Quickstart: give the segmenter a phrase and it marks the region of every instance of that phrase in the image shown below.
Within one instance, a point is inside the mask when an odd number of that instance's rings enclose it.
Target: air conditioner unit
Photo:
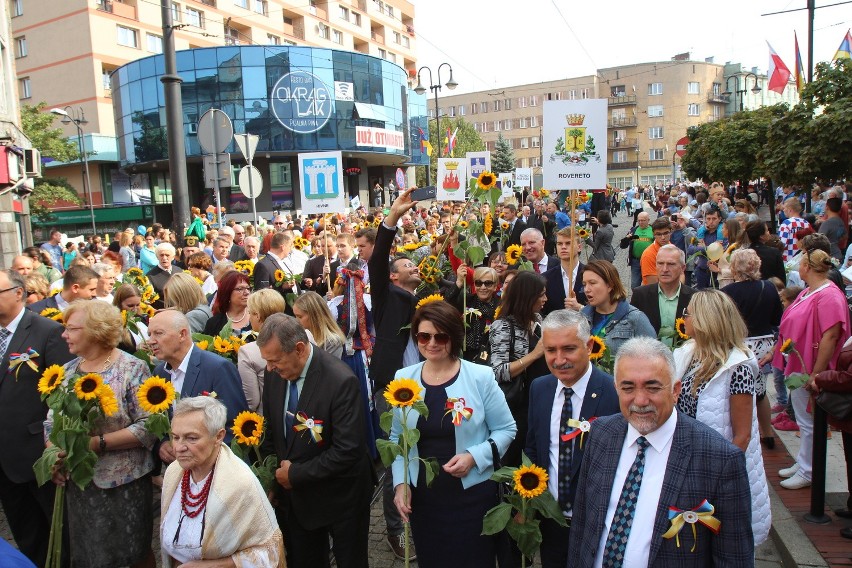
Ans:
[[[42,165],[40,151],[37,149],[24,149],[25,176],[33,178],[38,177],[42,177]]]

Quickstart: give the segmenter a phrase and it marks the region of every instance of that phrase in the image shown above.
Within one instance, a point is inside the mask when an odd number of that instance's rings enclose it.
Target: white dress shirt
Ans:
[[[190,357],[195,346],[193,345],[187,352],[180,365],[175,369],[170,368],[168,364],[165,365],[166,371],[170,373],[172,384],[176,392],[182,394],[182,388],[186,374]]]
[[[550,417],[550,439],[549,454],[548,489],[558,503],[558,481],[562,474],[559,470],[559,449],[560,435],[567,430],[567,425],[561,423],[561,416],[564,403],[563,384],[558,380]],[[572,409],[571,419],[580,420],[580,414],[585,394],[592,371],[592,366],[590,363],[586,371],[572,387],[573,393],[571,397]],[[565,511],[566,518],[571,516],[571,511]],[[591,417],[581,417],[586,420]],[[575,443],[579,444],[579,440]]]
[[[569,286],[568,276],[563,266],[561,269],[562,280],[566,298],[569,298],[572,290]],[[573,268],[571,280],[572,287],[577,279],[579,263],[578,261]]]
[[[548,257],[545,253],[538,263],[539,273],[543,274],[547,271],[548,267]]]
[[[623,567],[628,568],[648,567],[651,542],[660,535],[654,535],[654,526],[665,474],[677,421],[677,411],[673,410],[667,421],[655,431],[644,436],[649,443],[645,453],[645,464],[634,516],[624,556]],[[625,480],[638,452],[637,439],[642,435],[631,425],[629,425],[616,472],[605,518],[605,522],[597,552],[594,566],[601,566],[603,558],[605,545]]]

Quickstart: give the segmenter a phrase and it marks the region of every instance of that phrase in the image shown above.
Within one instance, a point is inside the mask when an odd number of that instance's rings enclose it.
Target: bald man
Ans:
[[[11,269],[25,277],[32,273],[35,269],[33,260],[28,256],[19,255],[14,258]]]

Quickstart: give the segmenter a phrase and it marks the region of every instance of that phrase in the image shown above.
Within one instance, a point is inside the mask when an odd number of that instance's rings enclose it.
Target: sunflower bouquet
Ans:
[[[274,454],[268,456],[264,459],[259,450],[265,434],[265,421],[263,416],[253,412],[242,411],[234,420],[231,430],[234,435],[230,446],[232,451],[242,460],[250,463],[250,467],[266,492],[272,488],[275,481],[275,473],[277,466],[277,460]],[[250,453],[254,453],[256,460],[252,462]]]
[[[141,408],[150,414],[145,421],[145,429],[160,440],[171,432],[168,411],[175,400],[177,395],[171,382],[159,376],[152,376],[145,380],[138,390],[137,395]]]
[[[675,321],[674,327],[666,326],[662,326],[658,333],[658,339],[665,344],[670,346],[674,350],[690,339],[690,336],[686,333],[685,322],[684,318],[677,318]]]
[[[59,309],[53,308],[46,308],[41,311],[39,315],[55,321],[59,323],[64,323],[63,317],[63,313]]]
[[[245,340],[241,337],[235,335],[231,335],[229,329],[227,333],[213,336],[197,333],[192,333],[192,340],[199,349],[211,352],[228,359],[236,364],[238,361],[238,353],[240,348],[245,344]]]
[[[140,268],[130,268],[125,274],[123,278],[124,283],[134,285],[140,292],[142,302],[149,305],[160,299],[160,297],[153,287],[148,278]]]
[[[781,344],[780,349],[781,353],[787,356],[794,354],[799,360],[803,372],[796,373],[792,373],[786,376],[784,381],[787,388],[792,389],[800,388],[809,382],[811,377],[801,355],[797,349],[792,339],[788,338]]]
[[[613,374],[614,366],[614,358],[610,350],[607,346],[604,339],[593,334],[590,338],[593,342],[589,358],[597,367],[611,375]]]
[[[235,262],[234,266],[237,271],[243,274],[248,277],[250,286],[254,289],[254,278],[253,273],[255,264],[250,260],[242,260]]]
[[[380,427],[392,437],[388,440],[382,439],[376,440],[377,448],[383,463],[388,469],[399,456],[403,461],[403,485],[407,501],[409,488],[409,468],[411,460],[411,448],[416,445],[420,437],[419,429],[409,426],[409,414],[413,410],[425,419],[428,417],[429,411],[422,397],[423,390],[415,380],[410,378],[396,378],[387,386],[384,397],[391,409],[380,416]],[[416,457],[425,465],[426,481],[428,487],[440,470],[436,459]],[[404,522],[405,566],[408,567],[410,562],[410,523]]]
[[[521,467],[504,467],[494,473],[490,479],[502,484],[506,484],[509,490],[504,495],[504,501],[488,511],[483,520],[483,535],[494,535],[506,530],[510,537],[514,539],[522,553],[522,565],[526,566],[526,559],[532,557],[541,544],[542,538],[540,527],[540,520],[536,518],[536,514],[551,519],[563,527],[567,524],[556,500],[547,489],[548,474],[544,469],[532,463],[524,453]]]
[[[105,384],[102,376],[95,373],[79,373],[66,377],[64,368],[58,365],[52,365],[45,370],[38,384],[38,389],[52,414],[53,425],[48,438],[50,444],[32,467],[40,487],[51,480],[54,471],[61,470],[83,491],[93,479],[97,455],[90,447],[92,432],[104,419],[118,412],[118,402],[111,388]],[[47,567],[60,567],[65,486],[57,485],[48,548]]]

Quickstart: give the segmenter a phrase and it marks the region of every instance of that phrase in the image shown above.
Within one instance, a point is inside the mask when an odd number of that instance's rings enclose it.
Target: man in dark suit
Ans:
[[[226,225],[219,230],[219,236],[224,237],[228,240],[229,244],[228,260],[235,262],[248,259],[248,257],[242,245],[236,242],[237,240],[237,233],[235,228]],[[245,231],[242,227],[238,227],[242,235],[239,240],[241,244],[245,234]]]
[[[534,379],[530,389],[529,421],[525,453],[533,462],[548,471],[548,489],[557,501],[569,526],[561,527],[553,520],[543,519],[540,526],[543,539],[540,549],[542,568],[566,568],[572,511],[571,507],[577,493],[577,481],[587,440],[583,432],[584,426],[597,418],[619,413],[619,405],[613,377],[591,365],[589,357],[592,345],[588,320],[578,311],[563,309],[551,313],[545,318],[542,329],[545,359],[552,374]]]
[[[0,271],[0,500],[17,546],[36,565],[43,566],[46,560],[55,490],[55,485],[49,482],[38,488],[32,467],[44,450],[43,423],[48,410],[37,389],[38,382],[45,369],[53,365],[63,365],[73,358],[61,336],[64,330],[62,325],[24,308],[26,285],[23,277],[15,271]],[[22,353],[28,355],[32,365],[21,358]]]
[[[308,290],[315,291],[323,297],[329,288],[328,274],[331,274],[330,265],[336,258],[336,253],[337,249],[336,242],[332,236],[319,236],[313,238],[312,245],[316,254],[306,262],[302,280],[302,286],[304,290]],[[326,272],[326,253],[328,253],[329,263],[329,270]]]
[[[642,337],[629,340],[619,350],[615,364],[616,387],[622,414],[598,419],[592,423],[578,482],[569,549],[572,567],[613,566],[696,567],[711,566],[754,567],[754,542],[751,524],[751,495],[743,452],[709,427],[675,411],[674,407],[681,388],[670,349],[655,339]],[[670,506],[684,513],[684,520],[700,513],[691,511],[706,501],[714,508],[712,517],[720,522],[717,533],[701,523],[693,524],[695,537],[685,522],[677,537],[668,530],[674,526],[669,519]],[[702,510],[702,518],[715,525]]]
[[[255,265],[253,276],[255,290],[273,288],[286,300],[287,294],[293,293],[298,294],[298,287],[293,278],[293,266],[287,258],[292,248],[292,236],[286,232],[274,233],[270,242],[270,248],[266,255],[259,261]],[[280,270],[284,275],[284,280],[280,285],[276,285],[275,273]],[[286,310],[290,314],[292,309],[288,302]]]
[[[578,237],[574,237],[571,228],[564,228],[557,233],[557,253],[559,264],[545,273],[547,300],[541,312],[543,317],[553,311],[567,308],[579,311],[587,302],[582,281],[585,265],[579,261],[579,254],[582,249],[582,240]],[[566,295],[569,279],[569,274],[573,295]],[[575,238],[573,253],[571,247],[571,238]]]
[[[34,303],[26,306],[29,310],[39,314],[44,310],[50,308],[64,311],[70,303],[78,299],[84,299],[88,300],[94,298],[96,294],[99,275],[88,266],[71,266],[63,278],[63,289],[59,293]]]
[[[281,466],[276,471],[277,516],[287,545],[287,564],[294,568],[329,567],[329,536],[333,539],[336,564],[342,568],[366,568],[368,564],[368,541],[370,501],[374,478],[365,438],[364,419],[359,383],[351,369],[340,360],[311,345],[303,328],[294,317],[275,313],[265,321],[257,340],[261,355],[267,362],[263,401],[264,415],[269,421],[263,449],[275,455]]]
[[[675,245],[668,244],[660,248],[656,258],[657,283],[641,286],[633,290],[631,304],[644,312],[657,333],[663,326],[674,327],[675,320],[681,317],[696,290],[691,287],[681,283],[685,268],[685,259],[683,251]]]
[[[151,269],[147,274],[149,281],[160,298],[151,305],[156,309],[162,309],[164,306],[163,302],[165,285],[171,277],[178,269],[173,263],[176,253],[174,246],[167,242],[162,242],[157,245],[155,253],[158,260],[158,265]]]
[[[524,258],[532,264],[536,273],[542,274],[549,270],[559,266],[560,263],[558,258],[552,256],[548,256],[545,252],[545,240],[542,234],[538,229],[532,228],[526,228],[521,235],[521,245]]]
[[[230,360],[210,352],[199,349],[192,341],[190,325],[185,315],[176,310],[164,310],[153,316],[149,322],[149,345],[154,356],[162,362],[155,369],[153,374],[171,381],[176,391],[182,397],[198,396],[207,393],[215,393],[216,398],[226,405],[228,415],[225,443],[229,443],[233,436],[230,427],[238,413],[248,409],[241,380],[234,364]],[[174,461],[175,456],[170,442],[166,441],[160,445],[159,454],[162,460],[167,463]]]

